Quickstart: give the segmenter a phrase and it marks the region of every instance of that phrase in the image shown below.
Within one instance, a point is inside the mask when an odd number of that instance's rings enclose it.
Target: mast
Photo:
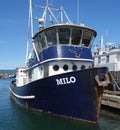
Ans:
[[[102,54],[104,51],[104,47],[103,36],[101,36],[100,41],[100,43],[99,54]]]
[[[26,57],[25,66],[29,57],[28,56],[29,51],[28,53],[29,49],[29,46],[30,42],[32,42],[33,50],[31,51],[34,51],[38,61],[40,61],[38,55],[38,54],[35,47],[33,38],[32,40],[30,39],[34,37],[32,36],[34,35],[33,32],[34,32],[33,27],[33,22],[32,9],[32,0],[29,0],[29,12],[28,25],[28,30],[27,43],[26,53]],[[31,34],[30,35],[30,33],[31,33]]]
[[[61,5],[60,10],[60,15],[61,23],[63,23],[63,16],[62,9],[63,7]]]
[[[46,4],[45,6],[41,6],[37,4],[33,4],[32,1],[33,0],[29,0],[29,11],[28,26],[28,33],[27,40],[26,55],[25,66],[29,58],[31,58],[30,55],[32,56],[33,52],[35,54],[38,61],[40,61],[35,45],[34,40],[32,39],[34,35],[34,32],[36,28],[34,28],[35,26],[33,27],[33,23],[35,25],[35,23],[34,23],[37,19],[38,24],[37,22],[37,26],[39,26],[39,30],[37,31],[39,31],[49,25],[46,23],[49,22],[51,24],[57,24],[61,23],[60,24],[65,22],[66,20],[67,22],[65,23],[72,23],[68,16],[67,15],[63,7],[62,6],[58,9],[54,8],[50,8],[49,5],[49,0],[46,0]],[[42,16],[43,17],[35,17],[38,15],[34,14],[37,12],[35,12],[37,10],[34,10],[34,12],[33,11],[33,6],[35,7],[44,9]],[[32,45],[32,52],[29,54],[28,55],[31,43]],[[54,14],[53,11],[54,11],[58,12]],[[47,18],[48,15],[48,20]],[[65,16],[65,20],[64,19]],[[34,19],[35,21],[33,21]]]
[[[103,50],[104,49],[103,36],[101,36],[100,43],[100,49]]]
[[[25,65],[25,67],[28,59],[28,53],[30,40],[30,3],[29,6],[29,13],[28,24],[28,28],[27,41],[26,54]]]
[[[31,35],[32,37],[33,38],[33,22],[32,9],[32,0],[30,0],[30,8],[31,20]],[[32,42],[33,49],[36,55],[38,62],[39,60],[40,62],[39,57],[34,44],[34,41],[32,38]]]
[[[48,6],[48,0],[46,0],[46,6]]]
[[[79,0],[77,2],[77,13],[78,25],[80,23],[79,14]]]
[[[44,8],[43,14],[41,18],[38,19],[39,26],[40,28],[44,28],[47,24],[47,22],[51,23],[52,24],[60,24],[64,22],[64,16],[66,18],[67,22],[65,23],[72,23],[68,16],[67,15],[67,14],[62,6],[58,9],[54,8],[50,8],[49,0],[46,0],[46,5],[43,7],[41,8]],[[54,11],[58,12],[56,14],[58,13],[57,18],[56,15],[52,12]],[[47,19],[47,14],[50,16],[48,18],[50,19]],[[58,16],[60,16],[60,20],[59,17]]]

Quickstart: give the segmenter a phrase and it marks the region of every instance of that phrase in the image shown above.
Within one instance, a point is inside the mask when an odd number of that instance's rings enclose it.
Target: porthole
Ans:
[[[63,67],[64,70],[67,71],[69,67],[68,66],[66,63]]]
[[[54,71],[58,71],[59,70],[59,66],[58,65],[54,65],[53,68]]]
[[[75,72],[77,69],[77,65],[73,65],[72,68]]]
[[[85,69],[85,65],[82,65],[81,68],[81,70],[84,70]]]

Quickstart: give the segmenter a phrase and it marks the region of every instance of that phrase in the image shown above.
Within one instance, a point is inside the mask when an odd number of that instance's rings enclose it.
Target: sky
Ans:
[[[0,0],[0,69],[15,69],[16,67],[25,65],[26,50],[26,46],[28,29],[28,16],[29,4],[29,0]],[[79,3],[78,0],[52,0],[53,6],[56,7],[63,6],[71,21],[76,24],[81,23],[86,24],[84,25],[92,28],[97,31],[97,36],[94,41],[93,46],[94,47],[95,45],[99,45],[100,38],[102,35],[104,39],[104,43],[108,43],[109,42],[114,43],[116,47],[120,42],[120,14],[119,16],[120,10],[120,0],[79,0]],[[39,0],[42,6],[44,1],[45,3],[45,0]],[[78,7],[78,2],[79,4],[79,8]]]

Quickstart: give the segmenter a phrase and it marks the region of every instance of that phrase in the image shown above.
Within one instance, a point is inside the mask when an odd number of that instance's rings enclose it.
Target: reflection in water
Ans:
[[[107,107],[103,107],[102,109],[101,118],[99,122],[99,126],[101,129],[102,130],[103,127],[104,129],[105,130],[109,130],[107,129],[112,130],[120,130],[120,110],[115,109]]]
[[[73,130],[110,130],[110,129],[114,130],[119,130],[120,126],[119,122],[120,120],[120,113],[112,113],[108,111],[104,110],[101,111],[101,116],[99,120],[98,124],[96,124],[80,121],[69,119],[59,117],[47,114],[40,112],[33,111],[28,109],[26,109],[20,106],[13,102],[12,101],[12,106],[14,111],[15,117],[17,121],[20,129],[28,129],[29,127],[29,130],[37,129],[46,130],[68,130],[66,129]]]
[[[14,112],[14,117],[17,122],[19,122],[19,128],[23,130],[24,129],[35,130],[35,129],[38,130],[36,129],[45,130],[69,130],[67,129],[72,130],[89,130],[87,129],[93,130],[99,128],[98,125],[84,122],[80,121],[78,121],[70,119],[63,118],[47,114],[40,112],[33,111],[28,109],[25,109],[25,108],[18,105],[16,105],[16,104],[11,98],[12,102],[12,108]]]

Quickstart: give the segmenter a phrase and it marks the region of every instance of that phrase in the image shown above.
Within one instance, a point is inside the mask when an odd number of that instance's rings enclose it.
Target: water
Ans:
[[[101,115],[99,121],[99,122],[97,125],[89,123],[87,123],[79,121],[65,119],[58,117],[51,116],[46,114],[40,113],[27,109],[24,108],[15,103],[12,99],[10,95],[9,88],[10,83],[12,79],[0,79],[0,130],[120,130],[120,111],[115,111],[115,110],[111,112],[112,111],[104,110],[102,108]]]

